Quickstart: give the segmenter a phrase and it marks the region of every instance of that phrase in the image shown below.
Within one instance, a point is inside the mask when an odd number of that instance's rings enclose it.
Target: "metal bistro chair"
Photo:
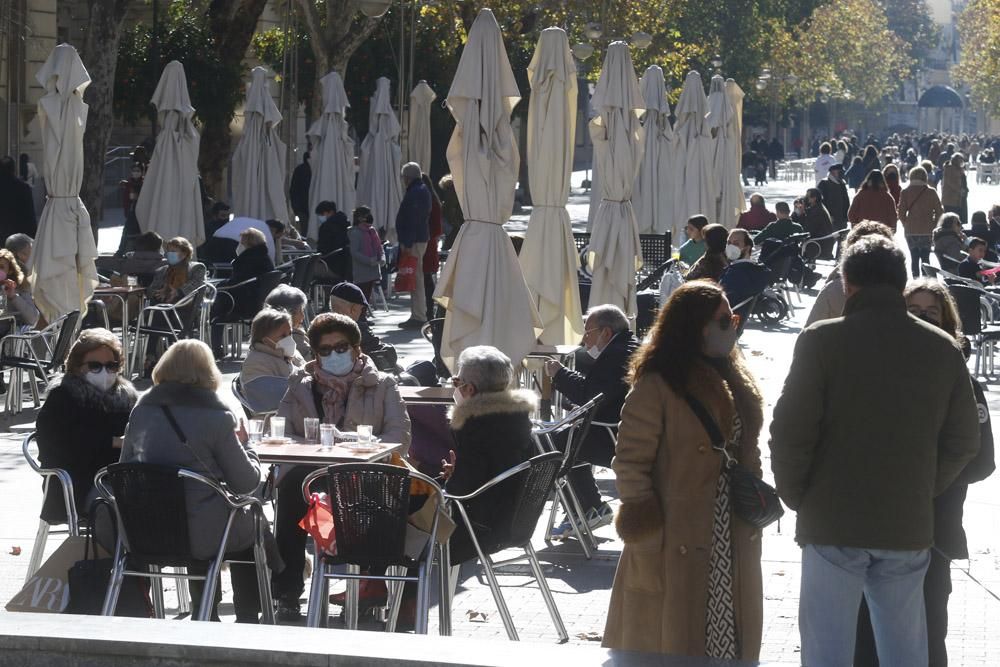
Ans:
[[[212,287],[208,282],[196,288],[175,303],[164,303],[147,306],[141,311],[135,326],[135,350],[132,356],[132,368],[130,372],[142,376],[150,335],[166,338],[173,342],[188,338],[196,337],[202,331],[199,322],[202,312],[202,300]]]
[[[267,295],[285,279],[285,273],[279,270],[275,270],[233,285],[217,286],[216,300],[225,300],[229,307],[225,313],[214,318],[211,324],[223,326],[223,348],[229,347],[234,358],[239,359],[242,355],[242,348],[244,336],[244,330],[248,328],[253,317],[262,308]]]
[[[287,282],[293,287],[300,289],[304,294],[309,295],[313,284],[313,278],[316,268],[321,260],[321,256],[317,253],[309,253],[297,257],[290,262],[289,269],[286,273]],[[306,305],[306,316],[308,320],[317,313],[312,306],[313,301],[309,298]]]
[[[637,274],[637,278],[640,282],[645,278],[654,274],[666,263],[672,258],[671,252],[672,235],[670,231],[660,234],[640,234],[640,247],[643,264]]]
[[[329,600],[328,579],[346,579],[348,583],[345,612],[347,629],[357,629],[358,611],[356,603],[357,585],[360,579],[384,580],[393,588],[387,631],[394,632],[402,594],[402,583],[410,581],[417,582],[417,610],[415,632],[426,635],[428,623],[430,568],[437,552],[442,603],[439,607],[441,635],[450,634],[450,612],[448,578],[448,552],[446,546],[437,544],[437,533],[440,514],[435,515],[428,540],[418,557],[412,558],[405,553],[407,533],[411,479],[422,481],[434,492],[425,502],[436,502],[440,512],[444,507],[444,497],[440,487],[434,480],[412,469],[385,464],[346,463],[315,470],[303,480],[302,495],[309,501],[311,485],[322,478],[326,479],[336,534],[336,555],[330,555],[316,549],[306,623],[310,628],[326,625]],[[386,568],[386,575],[361,574],[361,568],[377,569]],[[334,566],[345,564],[348,572],[333,572]],[[406,575],[407,568],[417,568],[417,576]]]
[[[31,331],[20,334],[9,334],[0,341],[0,368],[8,368],[12,369],[6,402],[7,414],[17,414],[22,412],[24,375],[28,376],[35,408],[40,404],[40,396],[36,376],[41,378],[47,387],[51,379],[51,375],[62,367],[72,343],[76,336],[80,320],[80,311],[73,311],[56,320],[41,331]]]
[[[260,376],[244,384],[237,375],[232,380],[231,389],[249,416],[263,418],[268,417],[277,412],[280,403],[288,387],[288,378],[276,376]]]
[[[247,563],[226,558],[227,543],[234,519],[241,510],[250,509],[255,524],[254,561],[256,568],[263,623],[274,624],[274,610],[263,540],[263,529],[266,524],[260,500],[249,496],[233,496],[218,482],[188,470],[171,466],[135,463],[109,465],[97,473],[94,481],[100,495],[112,503],[118,526],[118,533],[111,575],[101,615],[110,616],[114,613],[125,576],[141,577],[157,580],[169,578],[206,581],[196,621],[207,621],[211,618],[219,574],[223,562]],[[188,567],[201,561],[192,557],[187,516],[186,484],[193,483],[206,486],[228,505],[229,511],[216,554],[208,563],[205,576],[186,573],[161,573],[161,567]],[[163,617],[162,587],[158,583],[151,588],[158,619]],[[134,566],[144,564],[148,571]]]
[[[1000,341],[1000,326],[984,326],[983,322],[990,320],[989,313],[991,306],[988,302],[984,303],[982,295],[983,291],[966,285],[949,284],[948,288],[955,300],[958,308],[963,333],[975,343],[976,357],[974,367],[974,372],[978,377],[981,369],[983,375],[994,372],[994,345]],[[984,346],[988,353],[987,359],[983,359]]]
[[[62,491],[66,513],[66,530],[53,531],[50,523],[40,517],[38,526],[25,579],[26,584],[38,570],[41,564],[49,533],[66,533],[71,536],[78,536],[80,532],[80,522],[76,507],[72,479],[66,470],[59,468],[44,468],[32,452],[32,448],[37,434],[33,432],[24,438],[22,445],[22,451],[25,459],[31,468],[43,478],[43,499],[47,494],[50,484],[54,482],[59,484]]]
[[[551,544],[551,533],[555,522],[557,507],[561,504],[586,558],[591,559],[593,550],[597,550],[597,544],[577,495],[568,477],[574,468],[591,464],[577,462],[579,451],[589,431],[594,414],[603,398],[603,394],[599,394],[588,402],[574,409],[561,420],[553,423],[536,425],[531,432],[540,453],[558,451],[553,437],[558,435],[566,438],[565,446],[562,452],[562,463],[554,479],[553,488],[557,501],[552,503],[545,535],[546,542]]]
[[[496,567],[527,559],[562,644],[568,640],[568,635],[531,543],[538,521],[561,467],[563,458],[559,452],[548,452],[538,455],[491,479],[474,492],[463,496],[445,495],[454,516],[456,509],[483,566],[486,578],[510,640],[515,641],[520,640],[496,577]],[[468,516],[465,504],[495,486],[516,477],[517,494],[513,499],[509,538],[501,543],[485,545],[481,544]],[[521,548],[525,554],[507,560],[494,562],[487,551],[492,553],[509,548]]]

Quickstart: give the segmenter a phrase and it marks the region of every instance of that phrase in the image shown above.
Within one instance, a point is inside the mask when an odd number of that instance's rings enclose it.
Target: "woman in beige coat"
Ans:
[[[240,381],[245,384],[259,377],[274,377],[287,378],[296,370],[304,365],[305,361],[298,351],[292,332],[292,317],[287,311],[266,307],[257,313],[251,324],[250,348],[241,368]]]
[[[932,246],[932,237],[933,231],[943,211],[941,201],[935,189],[928,185],[928,175],[923,167],[918,166],[909,171],[909,185],[902,191],[898,205],[898,216],[903,225],[907,243],[911,254],[911,271],[914,278],[921,277],[921,263],[929,263]]]
[[[761,473],[758,437],[762,424],[762,398],[735,345],[738,324],[720,287],[697,280],[675,290],[661,312],[649,340],[632,358],[631,389],[623,409],[613,468],[622,505],[615,524],[625,544],[614,582],[604,639],[605,647],[651,652],[755,660],[759,654],[762,632],[762,589],[760,532],[725,509],[729,490],[722,475],[723,458],[685,398],[690,395],[707,410],[725,437],[728,452],[757,476]]]

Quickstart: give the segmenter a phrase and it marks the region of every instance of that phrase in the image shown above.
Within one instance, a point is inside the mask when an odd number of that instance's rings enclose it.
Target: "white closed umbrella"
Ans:
[[[197,248],[205,241],[204,218],[200,186],[198,180],[198,162],[200,143],[200,135],[193,122],[194,109],[190,101],[184,69],[180,62],[172,61],[166,65],[150,102],[157,108],[160,130],[139,197],[136,204],[136,217],[142,230],[156,232],[166,240],[177,236],[184,237]]]
[[[659,66],[651,65],[639,80],[646,111],[643,117],[643,125],[645,133],[643,158],[635,185],[632,200],[640,233],[659,234],[672,230],[672,217],[671,193],[668,185],[673,177],[672,171],[675,166],[675,158],[673,130],[669,120],[670,108],[667,98],[663,73]]]
[[[430,115],[432,102],[436,99],[436,94],[426,81],[420,81],[410,94],[410,106],[408,126],[408,160],[418,163],[424,173],[430,174],[432,157]]]
[[[516,366],[534,347],[541,328],[538,313],[527,288],[512,243],[502,226],[512,213],[519,163],[517,144],[510,125],[510,113],[520,97],[496,19],[491,11],[483,8],[473,23],[447,98],[447,105],[457,124],[447,147],[447,159],[452,171],[455,188],[465,219],[443,270],[434,297],[447,310],[443,332],[442,356],[449,365],[464,349],[474,345],[492,345],[505,352]]]
[[[383,235],[391,242],[396,241],[395,220],[402,197],[402,189],[400,173],[401,163],[401,152],[399,144],[400,126],[391,105],[391,91],[389,78],[381,77],[376,81],[376,89],[370,104],[368,133],[361,145],[360,166],[357,195],[359,204],[371,207],[375,228],[387,232]]]
[[[738,162],[742,173],[743,141],[743,103],[745,94],[741,87],[736,83],[734,79],[728,78],[725,83],[727,95],[735,113],[738,141],[736,142],[738,150]]]
[[[95,261],[98,254],[87,210],[78,195],[83,178],[83,137],[87,121],[88,105],[83,102],[83,93],[92,80],[73,46],[60,44],[52,51],[35,78],[46,92],[39,101],[37,109],[44,154],[42,170],[48,194],[39,223],[36,241],[32,255],[32,280],[34,301],[49,322],[74,310],[86,312],[86,304],[98,283]]]
[[[676,173],[673,183],[674,214],[672,220],[675,243],[680,246],[684,239],[683,231],[688,217],[697,214],[704,214],[710,222],[716,222],[717,212],[715,179],[712,169],[712,141],[705,122],[707,110],[707,100],[700,75],[693,71],[687,75],[679,101],[674,110],[676,120],[674,131],[676,146]]]
[[[349,104],[340,73],[330,72],[321,79],[323,94],[323,114],[313,123],[307,134],[313,145],[311,156],[311,175],[309,199],[309,220],[307,237],[314,241],[318,239],[318,220],[314,210],[321,201],[333,201],[339,210],[349,213],[355,208],[356,195],[355,189],[354,144],[349,135],[345,114]]]
[[[609,304],[618,306],[630,317],[636,316],[636,272],[642,265],[642,255],[637,224],[631,200],[633,188],[643,155],[643,129],[639,119],[644,103],[627,44],[618,40],[609,46],[600,77],[591,101],[598,114],[588,125],[595,152],[595,162],[600,173],[601,201],[592,223],[589,261],[592,272],[592,283],[589,302],[591,306]]]
[[[244,131],[232,159],[233,194],[231,208],[235,215],[266,220],[270,219],[289,220],[288,204],[284,187],[286,175],[286,146],[279,138],[277,128],[282,116],[271,96],[269,75],[266,68],[257,66],[252,71],[244,111]]]
[[[717,188],[717,212],[715,221],[728,228],[735,227],[739,214],[745,210],[745,200],[743,193],[740,172],[740,145],[739,130],[736,114],[726,90],[725,82],[722,76],[716,75],[711,79],[706,122],[712,133],[713,149],[713,157],[712,166]]]
[[[566,33],[561,28],[548,28],[542,32],[528,68],[528,77],[532,89],[527,120],[529,180],[533,206],[520,256],[524,277],[538,310],[543,328],[540,341],[551,346],[576,343],[583,334],[582,319],[577,272],[579,260],[574,243],[569,215],[566,209],[573,163],[577,99],[576,69]]]

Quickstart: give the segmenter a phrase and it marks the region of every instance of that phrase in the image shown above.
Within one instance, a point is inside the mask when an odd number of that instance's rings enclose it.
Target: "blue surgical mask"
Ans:
[[[168,264],[173,265],[178,265],[181,261],[181,257],[179,252],[175,251],[166,251],[166,257]]]
[[[335,351],[325,356],[319,356],[320,363],[323,370],[336,376],[343,376],[348,374],[353,369],[355,362],[349,349],[341,353]]]

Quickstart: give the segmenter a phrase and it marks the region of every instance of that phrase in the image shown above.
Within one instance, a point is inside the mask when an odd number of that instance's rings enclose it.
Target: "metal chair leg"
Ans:
[[[582,526],[587,541],[591,546],[592,550],[597,550],[597,545],[596,538],[594,537],[579,499],[568,477],[565,482],[565,486],[574,508],[574,511],[578,516],[580,520],[579,525]]]
[[[164,599],[162,583],[162,579],[158,577],[151,577],[150,581],[151,587],[151,596],[154,612],[154,617],[158,619],[165,619]],[[156,574],[161,572],[160,566],[151,564],[147,566],[151,574]]]
[[[116,548],[115,557],[113,561],[112,571],[101,612],[101,616],[113,616],[116,608],[124,576],[124,568],[125,562],[120,543]]]
[[[574,508],[570,500],[567,498],[566,489],[557,483],[557,490],[558,496],[572,528],[583,551],[586,558],[591,559],[592,555],[589,542],[585,539],[576,516],[574,516]],[[582,521],[586,518],[581,516],[580,519]]]
[[[328,595],[328,588],[326,584],[326,567],[323,561],[319,548],[314,557],[314,564],[310,592],[307,609],[307,627],[320,627],[320,616],[323,612],[324,607],[323,602]]]
[[[450,549],[448,543],[437,544],[438,555],[439,591],[439,636],[451,636],[451,611],[454,589],[451,583]]]
[[[197,616],[194,620],[203,621],[210,621],[214,606],[215,596],[222,563],[222,558],[218,557],[210,562],[205,579],[200,607]]]
[[[386,631],[393,634],[396,630],[398,619],[398,614],[401,606],[405,586],[405,582],[395,581],[387,581],[388,596],[387,599],[389,603],[386,622]],[[406,573],[406,569],[399,566],[390,566],[385,573],[390,576],[404,576]]]
[[[555,626],[560,639],[560,643],[564,643],[568,641],[568,634],[560,615],[550,589],[545,578],[535,552],[530,542],[525,544],[525,552],[530,565],[550,615]]]
[[[270,582],[270,575],[267,565],[266,556],[261,539],[257,539],[254,545],[254,553],[255,567],[257,576],[259,597],[262,612],[261,623],[269,625],[275,625],[275,619],[274,606]]]
[[[509,639],[513,641],[520,641],[509,611],[495,575],[493,562],[487,554],[482,554],[480,559],[483,565],[486,578],[492,593]]]
[[[176,590],[178,601],[178,614],[184,614],[190,613],[191,609],[190,598],[190,590],[187,578],[179,578],[175,580],[176,584]],[[187,574],[187,569],[183,567],[174,569],[178,573],[183,574]]]
[[[355,579],[351,578],[346,580],[347,587],[346,588],[344,613],[345,617],[345,628],[356,631],[358,623],[358,603],[360,583],[360,579]],[[347,565],[347,571],[349,574],[360,575],[360,567],[356,565]]]
[[[50,529],[50,524],[43,519],[39,519],[39,523],[28,566],[28,570],[25,579],[25,585],[35,574],[41,565],[45,547]]]

